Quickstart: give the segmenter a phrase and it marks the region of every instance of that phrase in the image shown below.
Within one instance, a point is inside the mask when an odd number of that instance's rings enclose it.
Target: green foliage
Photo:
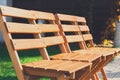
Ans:
[[[101,33],[102,35],[101,39],[103,42],[104,39],[113,40],[114,38],[115,27],[114,24],[114,19],[113,18],[109,18],[106,23],[106,27],[105,28]]]
[[[111,13],[110,11],[111,16],[107,19],[106,23],[106,27],[105,28],[101,33],[102,35],[101,40],[107,39],[112,40],[114,39],[115,27],[116,29],[115,25],[116,27],[115,23],[116,22],[114,21],[119,19],[120,11],[118,11],[118,8],[120,10],[119,7],[120,9],[120,2],[119,4],[120,0],[112,0],[114,1],[110,1],[111,5]]]

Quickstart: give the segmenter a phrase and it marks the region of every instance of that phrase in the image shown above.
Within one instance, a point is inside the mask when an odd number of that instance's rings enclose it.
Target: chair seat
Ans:
[[[43,60],[39,61],[30,63],[23,64],[22,66],[25,73],[31,75],[40,75],[45,76],[43,75],[47,76],[51,76],[53,73],[54,75],[55,76],[62,73],[69,73],[70,74],[86,68],[86,67],[90,67],[91,65],[91,63],[85,62],[79,62],[71,61],[57,60]]]
[[[108,55],[112,55],[115,56],[118,51],[119,53],[119,49],[111,48],[105,48],[93,47],[94,48],[89,48],[86,50],[76,50],[72,52],[75,53],[87,53],[94,54],[92,53],[100,54],[105,57],[110,56]]]
[[[86,54],[80,53],[64,53],[60,54],[54,55],[49,58],[54,59],[56,59],[61,60],[59,59],[66,60],[79,61],[93,62],[94,61],[98,59],[99,59],[100,62],[101,60],[101,55],[99,54],[94,54],[84,53]]]
[[[88,49],[92,50],[96,50],[95,49],[99,51],[100,50],[105,51],[104,55],[105,53],[106,55],[108,51],[108,55],[111,51],[112,54],[113,52],[115,57],[117,53],[118,55],[120,52],[120,48],[111,48],[99,47],[93,47]]]

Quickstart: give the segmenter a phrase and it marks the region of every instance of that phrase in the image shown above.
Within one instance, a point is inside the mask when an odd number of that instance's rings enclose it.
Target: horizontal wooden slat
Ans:
[[[54,13],[50,13],[39,11],[30,11],[35,15],[36,19],[51,20],[55,20],[55,18],[53,14]]]
[[[35,19],[34,15],[28,10],[17,8],[10,7],[6,6],[0,6],[3,17],[4,16],[18,17],[22,18]]]
[[[70,36],[66,36],[67,40],[69,43],[74,42],[79,42],[83,41],[83,39],[82,35],[72,35]]]
[[[38,69],[38,71],[45,70],[57,71],[60,72],[58,71],[63,72],[72,73],[83,69],[87,67],[91,66],[91,63],[86,62],[82,62],[70,61],[56,60],[44,60],[40,61],[29,63],[24,64],[23,67],[25,71],[29,71],[29,73],[31,69],[32,70]]]
[[[37,24],[37,26],[41,31],[42,33],[49,32],[59,32],[60,31],[58,27],[58,25],[54,24]]]
[[[68,59],[79,55],[81,53],[76,53],[72,54],[74,53],[70,54],[62,53],[61,54],[57,54],[50,57],[51,59],[56,60],[70,60]]]
[[[49,32],[58,32],[59,30],[58,26],[54,24],[28,24],[18,23],[6,22],[6,25],[8,29],[9,34],[10,33],[36,33]]]
[[[79,25],[80,30],[83,31],[90,31],[88,26],[83,26],[85,25],[81,26],[83,25]]]
[[[75,56],[77,57],[72,57],[71,60],[82,61],[93,62],[97,60],[98,58],[99,60],[98,59],[99,63],[101,60],[101,56],[103,55],[99,54],[88,54],[90,53],[86,51],[86,53],[81,55]],[[79,52],[78,52],[78,53],[82,54]],[[73,54],[74,54],[74,53],[73,52]]]
[[[85,66],[87,67],[87,66],[90,66],[90,63],[89,64],[84,62],[75,62],[75,61],[68,61],[68,62],[61,63],[62,65],[59,66],[58,67],[56,67],[56,69],[57,71],[65,71],[66,72],[68,71],[69,73],[72,73],[85,68]],[[86,65],[88,65],[86,66]],[[72,65],[71,64],[72,64]],[[68,66],[69,65],[69,66]]]
[[[62,27],[65,33],[66,32],[78,32],[79,31],[79,27],[76,25],[62,25]]]
[[[76,16],[77,23],[78,22],[85,22],[86,24],[86,21],[85,17]]]
[[[84,40],[92,40],[93,38],[91,34],[84,34],[83,36]]]
[[[53,37],[47,37],[43,38],[44,42],[46,46],[50,46],[60,44],[64,43],[64,41],[62,37],[63,36],[55,36]]]
[[[73,61],[71,60],[75,61],[73,60],[80,61],[84,61],[88,62],[95,61],[99,58],[101,58],[102,55],[100,54],[91,54],[95,52],[90,53],[92,52],[85,50],[83,54],[83,51],[80,50],[75,52],[73,50],[74,53],[69,54],[63,53],[64,54],[59,54],[51,56],[51,59],[58,60],[69,60]]]
[[[41,48],[46,46],[44,43],[43,39],[13,39],[13,41],[12,39],[13,45],[15,49],[16,50],[21,50],[28,49]]]
[[[75,16],[71,15],[63,14],[56,14],[60,21],[76,21],[76,20]]]
[[[17,23],[7,22],[6,25],[8,29],[8,32],[11,33],[40,33],[41,31],[38,26],[37,28],[37,25],[29,24]]]

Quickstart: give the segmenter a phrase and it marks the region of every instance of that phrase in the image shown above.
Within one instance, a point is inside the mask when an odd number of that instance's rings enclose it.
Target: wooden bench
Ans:
[[[57,35],[57,36],[52,37],[48,37],[42,38],[40,36],[41,33],[52,32],[58,34],[59,30],[57,25],[53,24],[35,24],[36,23],[35,20],[38,19],[43,19],[44,15],[42,14],[41,15],[38,13],[39,18],[34,15],[32,11],[21,9],[10,7],[4,6],[0,6],[0,29],[4,38],[5,43],[7,47],[9,54],[15,69],[18,79],[19,80],[35,80],[34,76],[35,77],[47,76],[50,77],[55,77],[54,80],[76,80],[80,80],[78,79],[82,76],[83,72],[89,71],[90,69],[91,63],[85,62],[72,61],[62,60],[50,60],[49,57],[48,52],[47,54],[46,47],[48,46],[60,44],[60,46],[61,46],[65,46],[61,44],[65,42],[64,41],[62,37]],[[23,50],[27,50],[29,49],[39,49],[42,56],[44,60],[37,61],[24,64],[21,64],[20,59],[18,53],[18,51]],[[6,18],[6,16],[14,18],[20,18],[28,20],[30,23],[27,23],[7,22],[5,16]],[[35,36],[35,38],[29,38],[29,39],[25,37],[23,38],[17,38],[17,39],[13,37],[13,34],[22,34],[20,35],[27,34],[31,34]],[[48,15],[46,12],[46,16],[49,17],[45,20],[50,20],[51,22],[51,16],[47,16]],[[61,49],[66,49],[64,47]],[[34,24],[30,24],[31,22],[32,23]],[[52,15],[51,13],[50,15]],[[62,50],[64,51],[66,50]]]
[[[67,45],[69,45],[68,43],[78,42],[79,43],[79,47],[83,49],[81,50],[82,49],[72,51],[74,54],[70,54],[68,57],[68,55],[67,54],[63,54],[52,56],[53,59],[64,59],[75,60],[79,60],[77,61],[81,60],[81,57],[76,57],[77,55],[76,56],[75,54],[77,53],[81,53],[85,55],[86,54],[87,56],[89,52],[89,55],[92,55],[88,57],[90,58],[83,58],[89,61],[94,61],[96,60],[97,65],[96,63],[94,67],[93,65],[92,71],[89,73],[87,73],[88,77],[90,74],[94,74],[96,75],[95,73],[100,70],[101,70],[102,76],[103,74],[103,79],[106,80],[107,78],[103,69],[104,66],[109,62],[110,62],[114,55],[120,51],[120,49],[108,48],[93,48],[89,49],[91,48],[88,49],[85,42],[87,41],[88,44],[88,41],[91,46],[94,46],[92,39],[92,36],[89,34],[81,34],[83,33],[89,33],[89,29],[87,25],[86,26],[86,21],[84,17],[73,16],[71,15],[60,14],[56,14],[56,17],[57,23],[59,26],[61,33],[62,36],[64,36],[64,40],[66,41],[65,46],[68,52],[71,52],[70,47]],[[96,59],[96,57],[99,57],[99,55],[95,55],[97,54],[95,53],[103,55],[102,56],[102,61],[100,62],[99,63]],[[74,36],[73,34],[71,35],[67,35],[65,34],[69,32],[74,32]],[[62,21],[67,21],[66,23],[70,22],[69,23],[69,26],[68,24],[66,25],[67,24],[62,24],[62,22],[65,23]],[[70,56],[71,55],[75,55],[74,58],[73,56]],[[90,39],[90,43],[88,40]],[[86,78],[87,80],[87,77],[85,74]],[[97,75],[96,78],[98,79]],[[86,31],[87,29],[87,32]],[[82,31],[84,32],[81,32]],[[86,50],[83,50],[84,49]]]

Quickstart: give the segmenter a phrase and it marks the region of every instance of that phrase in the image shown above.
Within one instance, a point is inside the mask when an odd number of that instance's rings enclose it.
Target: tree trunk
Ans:
[[[120,21],[116,19],[115,22],[116,28],[114,40],[114,47],[120,47]]]

